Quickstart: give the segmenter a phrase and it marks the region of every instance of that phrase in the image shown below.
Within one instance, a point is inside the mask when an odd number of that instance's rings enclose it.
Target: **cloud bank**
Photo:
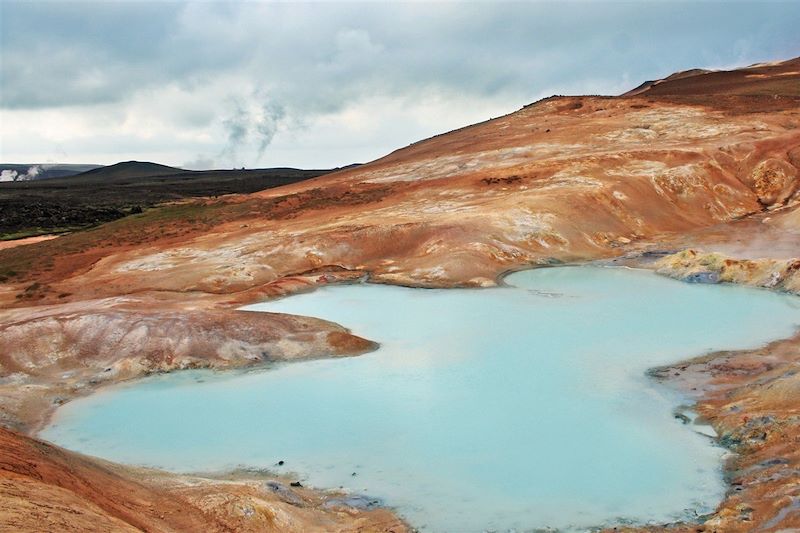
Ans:
[[[0,6],[0,110],[4,126],[0,132],[0,160],[110,163],[126,159],[146,159],[182,165],[327,167],[369,160],[424,137],[511,111],[546,95],[571,93],[614,94],[675,71],[696,67],[725,67],[800,55],[800,3],[744,2],[725,3],[648,2],[634,3],[394,4],[174,2],[3,2]]]

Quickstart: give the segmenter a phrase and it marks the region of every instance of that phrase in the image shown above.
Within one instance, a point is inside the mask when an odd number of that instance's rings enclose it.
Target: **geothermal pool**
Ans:
[[[545,528],[577,529],[624,520],[664,522],[710,511],[724,496],[719,447],[671,416],[682,398],[644,376],[646,369],[713,350],[752,347],[790,335],[800,322],[800,307],[796,298],[740,287],[684,284],[643,271],[594,267],[562,267],[519,272],[506,278],[509,287],[475,290],[425,290],[373,285],[337,286],[245,308],[315,316],[335,321],[382,345],[378,351],[360,357],[281,364],[250,372],[189,371],[155,377],[107,389],[61,407],[41,436],[67,448],[121,462],[156,466],[176,471],[213,471],[245,466],[291,473],[308,485],[343,489],[378,497],[423,531],[471,531]]]

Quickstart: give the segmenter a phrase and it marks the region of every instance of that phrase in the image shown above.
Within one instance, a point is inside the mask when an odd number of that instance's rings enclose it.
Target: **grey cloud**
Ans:
[[[414,5],[336,4],[301,5],[209,2],[185,4],[154,2],[92,3],[9,2],[4,5],[2,36],[3,107],[44,107],[120,100],[145,87],[177,80],[191,88],[211,76],[247,71],[252,80],[280,96],[287,107],[328,111],[367,93],[429,89],[485,94],[506,90],[533,94],[546,87],[572,84],[583,78],[617,79],[621,67],[649,77],[700,64],[740,60],[731,53],[750,55],[753,60],[799,52],[793,25],[800,15],[800,5],[788,3],[739,3],[722,10],[718,4],[621,4],[617,3]],[[731,42],[752,40],[753,45],[733,50]]]
[[[3,2],[0,20],[2,55],[0,66],[3,87],[2,102],[3,107],[38,107],[118,101],[131,91],[155,81],[163,81],[163,53],[169,38],[171,22],[180,6],[166,3],[96,2],[12,2]]]
[[[20,2],[3,0],[0,21],[0,109],[33,110],[71,106],[85,108],[87,113],[104,103],[130,110],[132,101],[171,85],[198,97],[179,106],[152,106],[157,119],[187,131],[198,131],[216,123],[224,134],[224,145],[210,152],[235,163],[248,145],[255,157],[261,158],[277,134],[377,96],[412,102],[434,96],[468,101],[495,98],[508,102],[508,110],[549,94],[576,91],[597,93],[622,90],[621,83],[628,80],[632,84],[696,66],[722,66],[800,55],[800,39],[795,25],[800,18],[800,3],[757,2],[713,3],[659,2],[369,4],[315,4],[235,2]]]

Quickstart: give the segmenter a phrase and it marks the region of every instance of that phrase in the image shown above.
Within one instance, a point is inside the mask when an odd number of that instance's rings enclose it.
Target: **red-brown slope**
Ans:
[[[235,483],[196,478],[173,476],[121,467],[82,456],[0,428],[0,531],[104,532],[119,531],[180,532],[329,532],[344,531],[405,532],[407,528],[388,512],[381,510],[364,511],[340,507],[308,490],[291,488],[283,481],[274,479],[244,479]]]
[[[113,530],[148,531],[191,530],[222,531],[226,529],[183,501],[126,478],[96,462],[47,444],[0,429],[0,477],[2,494],[0,512],[0,523],[9,531],[16,527],[20,532],[34,524],[43,531],[68,530],[77,531],[85,527],[87,531]]]
[[[697,69],[674,74],[664,79],[645,83],[622,96],[644,95],[649,97],[691,95],[713,96],[718,95],[732,96],[737,95],[766,96],[800,96],[800,57],[786,61],[758,64],[739,69],[712,71]]]

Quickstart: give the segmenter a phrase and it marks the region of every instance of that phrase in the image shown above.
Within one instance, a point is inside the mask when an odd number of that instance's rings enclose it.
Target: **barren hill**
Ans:
[[[83,275],[52,280],[56,291],[108,295],[120,290],[199,290],[215,294],[261,288],[288,275],[329,267],[369,275],[372,280],[426,286],[491,285],[503,271],[534,264],[608,257],[634,243],[730,221],[794,202],[797,183],[800,138],[798,96],[704,95],[705,104],[676,102],[673,96],[644,95],[630,97],[568,97],[547,99],[500,118],[419,142],[366,165],[286,187],[215,203],[196,212],[209,221],[206,226],[188,226],[180,216],[173,221],[178,240],[157,239],[117,254],[107,246],[102,259]],[[798,81],[798,74],[785,75],[780,68],[778,78]],[[147,219],[131,219],[130,224],[147,224]],[[679,80],[703,80],[704,74]]]
[[[186,172],[190,172],[183,169],[150,162],[131,161],[127,161],[90,170],[72,177],[73,180],[87,180],[108,181],[123,178],[142,178],[156,176],[172,175]]]
[[[661,80],[647,82],[622,96],[631,96],[642,94],[649,96],[667,96],[688,95],[711,96],[717,95],[782,96],[800,96],[800,57],[787,61],[755,64],[744,68],[725,71],[716,71],[696,69],[673,74]]]

